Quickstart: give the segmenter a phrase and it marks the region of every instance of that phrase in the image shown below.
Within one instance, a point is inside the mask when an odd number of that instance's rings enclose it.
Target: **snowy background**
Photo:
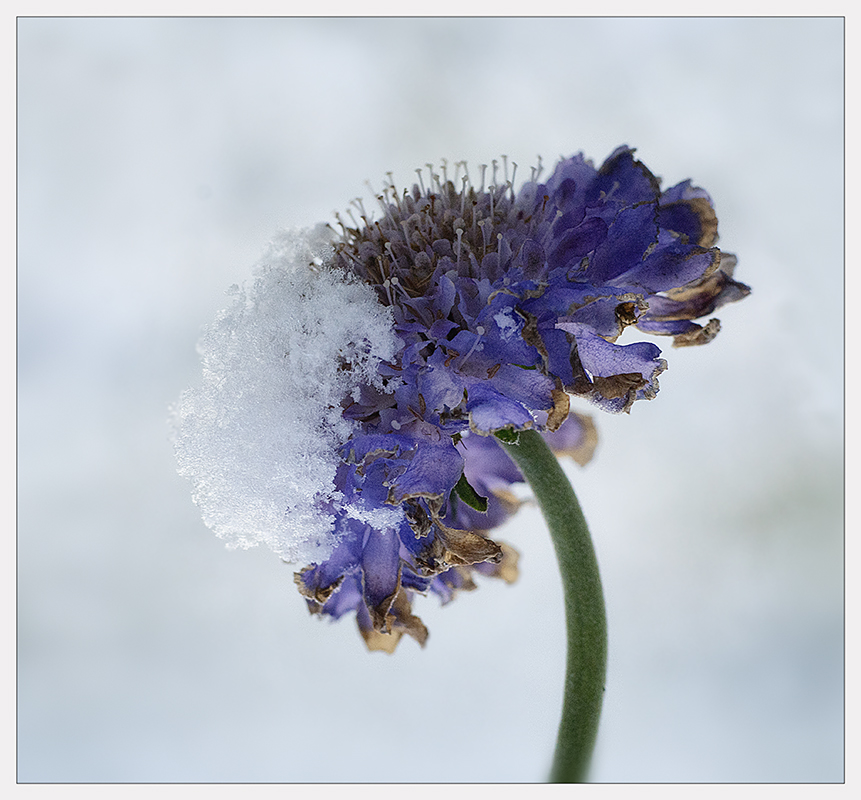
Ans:
[[[292,570],[264,549],[231,552],[203,526],[186,482],[177,476],[167,428],[168,405],[200,374],[194,342],[279,228],[327,221],[391,170],[400,184],[414,179],[414,169],[442,157],[478,164],[505,153],[522,166],[583,150],[599,164],[618,144],[629,143],[667,186],[690,176],[714,196],[723,248],[740,256],[737,277],[754,288],[748,300],[722,310],[723,331],[709,347],[664,352],[670,363],[656,401],[637,404],[630,416],[599,418],[601,445],[590,467],[569,469],[595,536],[611,625],[609,676],[593,778],[598,781],[841,781],[843,776],[842,261],[842,20],[834,19],[297,20],[21,19],[18,24],[18,777],[20,781],[457,781],[543,781],[555,741],[564,666],[562,596],[549,539],[535,510],[525,510],[499,535],[521,551],[521,579],[514,587],[488,582],[441,610],[433,597],[415,604],[432,633],[424,651],[405,638],[394,656],[368,654],[351,620],[329,625],[310,617],[292,582]]]

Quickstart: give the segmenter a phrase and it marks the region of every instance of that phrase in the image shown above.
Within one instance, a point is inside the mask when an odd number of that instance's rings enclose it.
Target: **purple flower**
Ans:
[[[517,577],[517,552],[507,544],[492,542],[486,533],[506,521],[522,504],[510,488],[525,479],[493,437],[467,435],[458,442],[457,448],[467,486],[486,503],[468,503],[454,492],[449,496],[444,517],[431,520],[426,507],[413,500],[404,501],[406,521],[395,529],[379,528],[344,517],[341,542],[327,561],[307,567],[293,576],[312,613],[331,616],[336,619],[353,610],[361,633],[369,649],[392,652],[403,634],[410,635],[423,645],[429,633],[420,619],[412,614],[411,603],[413,593],[434,593],[446,604],[459,592],[475,589],[474,574],[500,578],[511,584]],[[583,465],[590,460],[598,439],[590,417],[572,413],[556,432],[544,435],[558,455],[569,455]],[[381,452],[372,464],[386,457]]]
[[[431,592],[447,602],[457,590],[474,588],[474,573],[514,579],[517,555],[487,535],[519,506],[510,488],[523,479],[495,441],[531,427],[542,432],[553,447],[585,464],[594,448],[595,430],[587,416],[569,415],[569,396],[582,397],[606,412],[628,412],[637,400],[654,398],[666,363],[654,342],[619,342],[625,329],[672,336],[675,347],[706,343],[718,333],[719,321],[695,322],[724,304],[743,298],[750,289],[732,278],[735,258],[717,249],[717,220],[709,194],[686,181],[665,191],[629,147],[619,147],[597,171],[581,154],[561,161],[544,183],[540,166],[517,192],[506,161],[481,168],[477,187],[460,162],[449,179],[447,165],[401,194],[390,184],[379,198],[381,217],[373,220],[358,200],[349,225],[343,221],[332,250],[318,259],[326,273],[371,290],[389,318],[395,343],[375,348],[345,334],[349,353],[381,352],[371,380],[366,356],[359,374],[355,355],[344,357],[340,373],[357,377],[333,407],[350,433],[340,439],[332,457],[333,487],[313,499],[330,526],[331,554],[296,573],[295,579],[312,612],[339,618],[352,610],[369,648],[391,651],[404,632],[424,644],[428,632],[410,608],[413,594]]]

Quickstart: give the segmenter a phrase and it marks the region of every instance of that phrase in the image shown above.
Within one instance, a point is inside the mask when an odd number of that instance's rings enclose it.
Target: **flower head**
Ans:
[[[523,478],[494,440],[533,427],[543,432],[552,446],[586,463],[594,445],[594,428],[588,418],[569,413],[569,395],[581,396],[607,412],[627,412],[637,400],[654,398],[666,363],[653,342],[617,343],[625,328],[672,336],[677,347],[709,342],[717,334],[719,321],[694,322],[724,304],[744,297],[750,289],[732,279],[735,258],[717,249],[717,220],[708,194],[687,181],[665,191],[628,147],[619,147],[598,170],[580,154],[560,162],[546,182],[540,182],[540,166],[517,192],[507,162],[482,170],[476,187],[461,163],[450,180],[445,167],[401,194],[390,183],[378,199],[382,214],[374,220],[356,200],[356,213],[328,249],[318,249],[316,278],[307,280],[307,268],[265,269],[270,281],[302,285],[298,307],[308,309],[307,298],[324,296],[306,282],[336,286],[354,306],[331,331],[317,319],[321,313],[339,317],[338,303],[311,304],[315,326],[289,324],[290,342],[275,338],[276,351],[312,345],[318,335],[330,337],[322,359],[313,358],[324,385],[294,386],[286,393],[301,406],[303,396],[322,398],[324,424],[301,422],[326,459],[318,484],[304,482],[297,507],[325,522],[312,526],[315,551],[294,579],[312,611],[338,618],[353,610],[369,648],[392,650],[403,632],[424,643],[428,631],[410,609],[413,594],[431,592],[448,601],[458,589],[474,588],[474,572],[514,579],[516,555],[487,536],[519,505],[509,488]],[[287,472],[307,454],[288,442],[283,452],[267,451]],[[200,414],[187,397],[184,430]],[[202,472],[186,465],[185,472],[202,484]],[[295,514],[289,504],[281,508],[283,520]]]

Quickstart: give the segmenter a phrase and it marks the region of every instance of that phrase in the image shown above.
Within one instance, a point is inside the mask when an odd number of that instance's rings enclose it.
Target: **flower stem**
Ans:
[[[603,698],[607,651],[606,615],[597,560],[585,519],[572,487],[553,453],[537,431],[520,431],[517,444],[500,443],[519,468],[530,485],[542,511],[555,547],[563,583],[568,645],[564,700],[550,782],[575,783],[585,782],[597,733]]]

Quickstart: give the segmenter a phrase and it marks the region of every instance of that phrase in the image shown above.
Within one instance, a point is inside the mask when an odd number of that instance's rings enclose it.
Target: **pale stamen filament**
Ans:
[[[475,331],[477,335],[475,341],[470,349],[465,356],[461,360],[458,368],[462,369],[466,362],[475,351],[479,344],[482,336],[485,334],[485,330],[483,326],[480,325],[476,327]]]

